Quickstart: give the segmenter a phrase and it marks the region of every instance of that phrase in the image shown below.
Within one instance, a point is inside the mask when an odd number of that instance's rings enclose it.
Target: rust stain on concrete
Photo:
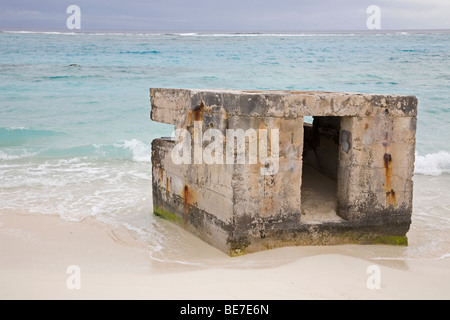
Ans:
[[[166,193],[167,195],[170,191],[170,180],[168,176],[166,179]]]
[[[384,162],[385,174],[385,183],[384,188],[386,191],[386,204],[395,207],[396,203],[396,196],[395,192],[392,187],[392,169],[391,165],[393,160],[391,154],[385,153],[383,158]]]
[[[201,121],[203,120],[203,116],[205,108],[205,105],[203,101],[199,104],[201,105],[196,106],[193,111],[194,119],[194,121]]]
[[[187,222],[187,218],[189,214],[189,206],[192,206],[196,203],[194,190],[187,185],[185,185],[183,189],[183,193],[182,196],[184,204],[184,213],[185,223]]]

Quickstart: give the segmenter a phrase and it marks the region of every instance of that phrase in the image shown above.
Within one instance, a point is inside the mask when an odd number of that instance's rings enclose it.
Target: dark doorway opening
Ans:
[[[312,124],[304,122],[304,140],[303,159],[302,182],[301,196],[302,204],[302,213],[301,220],[305,223],[322,223],[328,221],[341,221],[337,214],[337,184],[339,165],[339,153],[340,129],[341,117],[313,117]]]

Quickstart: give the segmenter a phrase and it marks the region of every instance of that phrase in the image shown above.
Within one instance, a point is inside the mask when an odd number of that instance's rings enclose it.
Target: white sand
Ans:
[[[125,245],[126,241],[116,242],[114,234],[107,226],[92,220],[78,223],[62,221],[59,217],[39,215],[23,215],[8,213],[0,216],[0,299],[249,299],[253,300],[262,299],[450,299],[450,259],[393,261],[364,259],[363,251],[390,251],[389,247],[375,246],[371,247],[351,246],[286,248],[257,253],[237,258],[230,258],[212,248],[206,249],[213,254],[208,263],[198,267],[181,264],[158,262],[151,259],[148,250],[133,244]],[[81,290],[67,290],[66,282],[69,275],[65,271],[69,265],[78,265],[81,270]],[[381,269],[381,290],[369,290],[366,283],[369,276],[366,272],[368,267],[377,263]]]
[[[336,211],[337,207],[337,183],[328,178],[324,175],[317,171],[311,165],[304,164],[302,178],[302,188],[301,192],[302,198],[302,215],[301,219],[303,223],[311,224],[334,221],[342,221],[342,219],[338,216]]]

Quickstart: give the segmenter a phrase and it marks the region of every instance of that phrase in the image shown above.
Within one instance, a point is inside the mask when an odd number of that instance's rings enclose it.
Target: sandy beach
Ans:
[[[369,247],[351,246],[284,248],[234,258],[230,258],[208,246],[218,262],[200,265],[168,262],[163,262],[151,258],[147,250],[123,236],[116,236],[121,232],[92,219],[86,219],[81,222],[67,222],[56,216],[34,215],[23,215],[14,213],[0,215],[0,299],[208,299],[393,299],[450,299],[450,259],[422,260],[369,260],[357,255],[363,250],[373,250],[375,246]],[[381,290],[369,290],[367,286],[367,268],[372,265],[379,265],[381,272]],[[80,266],[80,290],[69,290],[66,284],[69,274],[65,272],[70,265]],[[186,236],[191,241],[201,241],[194,237]]]

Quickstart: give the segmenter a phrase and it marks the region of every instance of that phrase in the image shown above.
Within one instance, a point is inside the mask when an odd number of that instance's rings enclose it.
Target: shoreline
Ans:
[[[91,219],[86,219],[81,222],[67,222],[56,216],[5,213],[0,216],[0,298],[4,300],[15,299],[160,299],[167,300],[190,299],[194,300],[239,299],[257,300],[340,299],[450,299],[450,259],[434,260],[401,260],[395,261],[366,259],[357,255],[360,247],[350,246],[322,247],[289,247],[252,254],[236,259],[223,256],[219,253],[206,265],[197,266],[154,261],[146,247],[115,240],[110,226]],[[381,271],[381,290],[371,290],[367,289],[367,267],[378,265]],[[81,290],[69,290],[65,284],[69,276],[66,272],[69,265],[79,265]],[[263,263],[279,259],[280,263]],[[256,267],[254,261],[259,261],[261,265]]]
[[[5,106],[0,113],[0,299],[356,299],[450,299],[450,142],[450,129],[445,102],[450,100],[450,92],[443,87],[449,76],[450,29],[410,31],[406,30],[340,31],[261,31],[182,30],[135,31],[131,30],[41,29],[0,31],[5,53],[1,62]],[[414,160],[415,167],[412,224],[408,234],[409,246],[369,245],[346,245],[322,247],[286,247],[232,258],[179,227],[154,215],[152,184],[152,140],[172,135],[174,125],[150,121],[149,85],[170,88],[184,87],[238,89],[370,93],[376,95],[413,95],[419,98],[419,122],[405,127],[416,130],[415,153],[403,160],[394,155],[395,168],[403,168]],[[303,204],[305,222],[336,219],[332,203],[320,197],[326,194],[319,191]],[[80,267],[81,290],[68,290],[68,266]],[[381,290],[368,290],[367,285],[371,265],[380,267]],[[381,200],[385,191],[401,200],[402,183],[394,188],[379,188]],[[385,151],[375,157],[383,174]],[[220,201],[211,201],[211,206],[221,214]],[[398,153],[407,146],[391,144],[391,149]],[[404,177],[397,169],[388,171],[397,178]],[[321,211],[321,215],[308,215],[308,209]],[[67,17],[60,11],[61,29]],[[382,126],[375,124],[368,128],[381,130]],[[204,29],[225,28],[215,24]],[[169,180],[170,191],[178,187]],[[205,181],[194,175],[192,181]],[[397,140],[398,134],[385,138]]]

